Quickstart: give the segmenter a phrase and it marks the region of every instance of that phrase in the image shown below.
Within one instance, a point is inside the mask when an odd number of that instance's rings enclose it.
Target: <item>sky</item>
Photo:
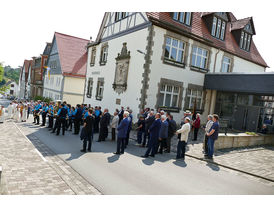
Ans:
[[[24,59],[30,59],[34,56],[39,56],[43,51],[47,42],[51,42],[55,31],[87,39],[91,37],[95,40],[105,11],[111,11],[198,11],[231,11],[239,19],[252,16],[254,22],[256,33],[253,39],[259,51],[269,67],[267,71],[274,71],[274,62],[273,53],[274,39],[273,37],[274,31],[272,19],[272,8],[271,1],[263,0],[257,1],[249,0],[235,0],[225,1],[209,0],[205,1],[199,0],[192,1],[174,0],[165,1],[161,0],[154,1],[140,0],[136,1],[121,0],[109,1],[103,0],[99,1],[89,0],[46,0],[9,0],[0,2],[0,61],[7,65],[14,67],[22,66]]]

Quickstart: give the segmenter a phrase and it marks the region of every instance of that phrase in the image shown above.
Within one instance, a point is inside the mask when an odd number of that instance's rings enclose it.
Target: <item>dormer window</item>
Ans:
[[[186,25],[190,26],[191,24],[191,12],[173,12],[173,18],[174,20]]]
[[[224,40],[226,25],[226,21],[222,20],[221,18],[217,18],[215,15],[213,18],[213,20],[211,34],[213,36],[219,39]]]
[[[251,34],[249,34],[246,32],[242,31],[241,33],[240,46],[241,49],[248,51],[250,50],[251,38]]]
[[[129,15],[129,12],[115,12],[115,21],[119,21],[125,18]]]

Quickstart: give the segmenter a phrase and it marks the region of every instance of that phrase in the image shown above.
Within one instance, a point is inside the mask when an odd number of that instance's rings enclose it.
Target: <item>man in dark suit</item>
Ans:
[[[119,118],[119,125],[120,123],[123,119],[124,109],[124,107],[121,107],[121,109],[118,114]]]
[[[149,133],[149,129],[150,127],[153,123],[155,119],[154,111],[150,111],[150,114],[149,112],[148,116],[145,121],[145,134],[144,139],[142,145],[142,147],[145,147],[146,145],[147,139],[149,142],[149,135],[150,137]]]
[[[159,137],[159,133],[161,128],[161,122],[160,115],[158,112],[155,116],[155,119],[152,125],[150,126],[149,131],[150,135],[150,139],[148,144],[148,148],[145,154],[146,155],[140,156],[146,158],[147,158],[151,152],[151,157],[154,157],[157,150],[158,141]]]
[[[104,140],[107,138],[108,134],[108,126],[110,123],[110,115],[108,111],[108,109],[105,109],[101,119],[100,122],[100,126],[99,135],[98,142],[102,141],[106,141]]]
[[[75,115],[75,125],[74,123],[75,130],[74,134],[77,135],[79,134],[80,130],[80,124],[82,117],[82,110],[80,104],[77,104],[77,106],[74,113]]]
[[[125,144],[125,140],[127,136],[128,126],[129,126],[129,122],[128,118],[129,114],[126,110],[126,112],[124,112],[123,116],[123,120],[122,120],[117,128],[118,133],[117,136],[117,148],[116,153],[113,153],[119,155],[124,153]]]
[[[67,114],[67,110],[68,109],[64,108],[64,104],[61,104],[61,108],[58,111],[57,116],[58,120],[56,121],[59,121],[57,128],[57,134],[55,135],[59,135],[61,127],[62,127],[62,134],[65,135],[66,123]]]

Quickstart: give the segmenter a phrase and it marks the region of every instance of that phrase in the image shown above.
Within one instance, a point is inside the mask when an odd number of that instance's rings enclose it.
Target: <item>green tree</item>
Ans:
[[[0,82],[2,82],[4,75],[4,70],[3,65],[0,61]]]

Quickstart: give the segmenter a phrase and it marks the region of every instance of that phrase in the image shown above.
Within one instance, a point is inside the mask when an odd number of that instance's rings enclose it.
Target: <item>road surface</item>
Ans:
[[[274,194],[274,187],[255,181],[249,179],[236,173],[211,164],[187,158],[185,162],[173,160],[174,154],[157,155],[156,158],[150,158],[144,159],[139,157],[145,153],[145,149],[135,146],[133,141],[123,156],[114,155],[116,146],[115,142],[108,141],[100,143],[93,141],[92,152],[83,154],[80,151],[82,144],[78,136],[73,135],[68,131],[65,136],[57,136],[48,132],[48,130],[32,124],[32,119],[27,123],[19,123],[22,130],[26,135],[31,134],[36,136],[60,157],[98,189],[102,194],[136,194],[140,195],[147,194],[160,195],[183,194]],[[95,135],[95,140],[97,140],[98,135]]]

